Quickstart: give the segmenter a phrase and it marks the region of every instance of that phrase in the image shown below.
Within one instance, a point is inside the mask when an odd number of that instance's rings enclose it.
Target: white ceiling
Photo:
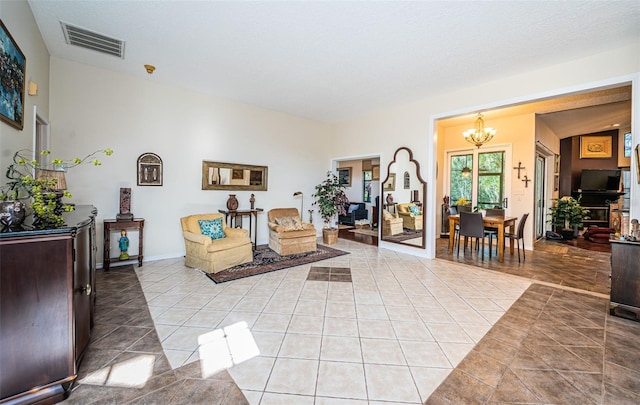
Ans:
[[[252,105],[326,122],[337,122],[368,112],[424,98],[428,96],[605,51],[611,47],[640,41],[640,1],[424,1],[420,2],[370,1],[155,1],[28,0],[49,52],[54,56],[211,94]],[[59,21],[68,23],[125,41],[125,55],[122,59],[66,44]],[[146,74],[143,64],[153,64],[158,68],[151,77]]]

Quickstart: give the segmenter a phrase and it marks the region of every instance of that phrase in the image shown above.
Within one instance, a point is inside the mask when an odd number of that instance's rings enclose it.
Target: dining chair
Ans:
[[[457,236],[458,242],[457,255],[459,255],[460,245],[460,237],[467,237],[476,238],[476,248],[478,248],[479,243],[479,239],[482,239],[482,259],[484,259],[484,247],[485,245],[484,240],[485,236],[490,236],[489,245],[489,256],[491,259],[492,237],[493,231],[486,231],[484,227],[482,213],[464,212],[460,212],[460,226]],[[466,239],[465,241],[464,251],[466,251]]]
[[[518,259],[520,263],[520,240],[522,240],[523,262],[526,258],[526,255],[524,245],[524,229],[526,221],[530,213],[525,213],[522,217],[518,225],[517,232],[515,233],[505,233],[504,237],[516,241],[518,252]]]
[[[501,208],[488,208],[486,209],[485,210],[485,215],[490,217],[493,216],[504,217],[505,213],[505,209]],[[485,227],[485,230],[491,231],[495,233],[496,239],[496,254],[498,249],[497,244],[497,235],[498,229],[494,227]]]
[[[450,232],[453,231],[454,233],[454,246],[455,248],[455,244],[458,239],[459,227],[459,223],[456,223],[455,226],[454,230],[450,230]],[[448,210],[450,216],[451,215],[457,215],[458,213],[457,207],[454,206],[450,206]]]

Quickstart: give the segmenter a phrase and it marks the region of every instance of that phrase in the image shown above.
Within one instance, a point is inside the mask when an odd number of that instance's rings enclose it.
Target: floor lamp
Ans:
[[[303,212],[303,207],[304,199],[303,192],[299,191],[297,191],[293,193],[293,195],[294,197],[301,196],[301,202],[300,217],[302,220]]]

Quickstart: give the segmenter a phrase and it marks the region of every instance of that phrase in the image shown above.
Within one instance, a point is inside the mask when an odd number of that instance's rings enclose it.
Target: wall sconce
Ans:
[[[301,196],[301,204],[300,213],[300,217],[302,220],[303,205],[304,199],[303,192],[299,191],[297,191],[293,193],[293,195],[294,197]]]

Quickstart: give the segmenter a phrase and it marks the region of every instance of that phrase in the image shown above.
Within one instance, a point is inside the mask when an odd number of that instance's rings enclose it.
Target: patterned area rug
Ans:
[[[254,258],[253,262],[239,265],[219,272],[214,274],[204,273],[216,283],[220,283],[269,272],[323,260],[348,254],[347,252],[321,245],[317,245],[317,251],[285,256],[281,256],[272,250],[266,245],[259,245],[254,252]]]
[[[391,236],[384,236],[385,241],[386,240],[399,241],[403,241],[420,237],[422,236],[422,230],[411,230],[405,229],[402,233]]]

